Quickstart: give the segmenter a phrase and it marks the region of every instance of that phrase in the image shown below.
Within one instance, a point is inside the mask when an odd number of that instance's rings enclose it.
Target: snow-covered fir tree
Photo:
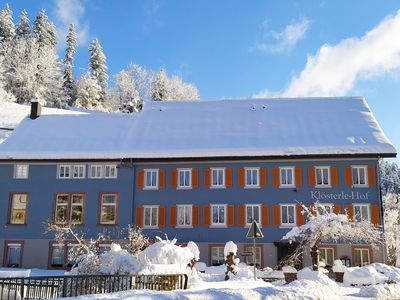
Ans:
[[[13,21],[12,16],[12,12],[8,4],[7,3],[3,10],[0,11],[0,55],[2,56],[6,56],[7,54],[11,49],[11,44],[14,34],[15,30]]]
[[[176,75],[172,76],[168,81],[168,99],[171,100],[198,100],[199,98],[199,94],[198,90],[196,86],[192,84],[187,84],[183,82],[182,78]]]
[[[27,12],[24,10],[23,10],[20,15],[18,24],[17,25],[15,29],[15,33],[14,40],[18,40],[22,39],[26,41],[27,42],[31,37],[31,31],[29,18]]]
[[[157,74],[154,82],[151,88],[151,99],[154,101],[158,101],[167,100],[168,98],[168,78],[165,69],[161,68],[163,69],[159,70]]]
[[[137,91],[135,82],[133,77],[126,70],[122,70],[113,76],[114,78],[114,87],[110,95],[110,103],[113,110],[118,110],[127,113],[136,112],[140,111],[140,109],[142,102],[139,96],[139,92]]]
[[[106,57],[100,44],[99,40],[96,37],[91,43],[89,49],[89,68],[91,77],[94,79],[101,88],[101,94],[99,100],[102,104],[105,102],[108,84],[108,78],[106,62]]]
[[[76,99],[75,106],[91,109],[105,110],[100,100],[102,95],[102,88],[95,79],[94,80],[90,74],[85,74],[76,82]]]
[[[385,195],[388,193],[395,194],[400,194],[400,169],[398,165],[394,162],[390,163],[386,160],[382,160],[380,163],[380,178],[382,194]]]
[[[73,56],[76,51],[77,40],[75,31],[74,24],[70,24],[66,40],[67,45],[64,62],[63,86],[63,87],[68,105],[72,106],[76,99],[75,92],[75,88],[74,86],[75,82],[73,74]]]
[[[57,40],[56,31],[55,25],[51,22],[49,21],[44,9],[42,9],[38,14],[34,22],[33,27],[33,31],[37,40],[38,45],[39,49],[43,48],[44,47],[51,47],[55,48]]]

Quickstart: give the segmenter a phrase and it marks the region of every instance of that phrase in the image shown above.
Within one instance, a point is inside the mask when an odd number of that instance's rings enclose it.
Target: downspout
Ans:
[[[133,184],[132,189],[133,187],[132,198],[131,205],[132,205],[131,209],[132,211],[131,215],[132,219],[132,225],[136,225],[135,205],[135,200],[136,182],[136,178],[135,173],[136,175],[134,164],[133,166],[133,161],[134,160],[130,159],[131,167],[132,165],[132,169],[133,175],[132,173],[133,178],[132,182]]]
[[[382,232],[384,240],[383,251],[383,258],[385,265],[387,262],[387,247],[385,235],[385,228],[384,215],[384,211],[382,199],[381,183],[380,172],[380,159],[382,159],[378,154],[378,158],[376,166],[376,174],[378,190],[378,196],[379,202],[380,214],[382,226]]]

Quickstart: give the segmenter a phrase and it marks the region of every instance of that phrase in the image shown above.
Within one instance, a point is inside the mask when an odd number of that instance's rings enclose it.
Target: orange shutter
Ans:
[[[204,173],[204,186],[207,188],[209,188],[211,184],[211,172],[210,168],[205,168]]]
[[[238,171],[238,185],[241,189],[242,188],[245,186],[245,169],[243,168],[239,168]]]
[[[352,204],[346,204],[345,207],[345,209],[347,213],[347,215],[350,220],[353,220],[354,213],[353,206]]]
[[[138,170],[137,173],[137,188],[139,189],[143,189],[144,187],[144,170]]]
[[[331,182],[331,186],[334,187],[338,186],[339,184],[338,172],[338,168],[335,166],[331,166],[330,168]]]
[[[380,225],[379,208],[380,207],[376,204],[371,204],[370,209],[371,219],[371,223],[376,226]]]
[[[170,184],[172,189],[176,189],[177,187],[177,170],[175,169],[171,169],[171,173]]]
[[[238,226],[243,227],[246,225],[246,209],[244,204],[239,204],[238,207]]]
[[[297,226],[300,226],[304,224],[304,219],[303,208],[301,204],[296,204],[296,220]]]
[[[316,182],[315,169],[314,167],[309,167],[308,170],[308,183],[309,187],[314,187],[316,186]]]
[[[274,204],[276,205],[272,205],[272,212],[273,216],[272,225],[276,227],[279,227],[281,225],[280,212],[280,205],[278,204]]]
[[[143,225],[143,206],[139,206],[137,207],[136,208],[136,226],[140,227],[140,229]]]
[[[226,187],[232,187],[232,169],[230,168],[225,168],[225,173],[226,179],[225,177],[226,181]]]
[[[198,170],[194,168],[192,170],[192,188],[197,188],[198,186]]]
[[[165,169],[159,169],[159,177],[158,188],[161,189],[165,187]]]
[[[299,167],[295,167],[295,183],[296,187],[301,187],[302,185],[302,175],[301,168]]]
[[[178,206],[174,205],[170,207],[170,225],[171,227],[175,227],[177,223],[176,224],[177,218],[177,207]]]
[[[351,166],[346,166],[345,169],[345,175],[344,173],[345,177],[345,185],[351,187],[353,185],[352,182],[352,170]]]
[[[228,227],[232,227],[234,224],[234,206],[230,204],[228,205],[227,206],[227,225]]]
[[[192,225],[195,226],[199,226],[199,205],[193,205],[192,208]]]
[[[374,186],[376,183],[376,176],[375,167],[370,167],[372,166],[368,167],[368,182],[369,186]]]
[[[166,219],[165,206],[159,206],[158,213],[158,226],[160,227],[164,227],[166,223]]]
[[[266,168],[262,167],[260,169],[260,185],[261,187],[265,187],[267,184],[267,177]]]
[[[260,224],[264,227],[267,227],[269,225],[269,221],[268,206],[266,204],[262,204],[261,207],[261,218],[262,224]]]
[[[272,168],[272,183],[273,187],[279,187],[280,183],[280,174],[279,169],[277,166],[276,168]]]
[[[210,226],[211,222],[211,208],[210,204],[206,204],[203,209],[203,222],[204,226]]]
[[[336,214],[340,214],[340,205],[336,203],[335,203],[333,207],[333,212]]]

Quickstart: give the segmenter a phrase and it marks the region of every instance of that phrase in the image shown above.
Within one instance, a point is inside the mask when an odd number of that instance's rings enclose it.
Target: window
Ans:
[[[214,226],[222,225],[226,225],[226,206],[224,205],[211,205],[212,220],[211,224]]]
[[[66,262],[67,260],[67,267],[73,267],[76,263],[76,259],[80,256],[79,245],[75,244],[68,244],[67,247]]]
[[[214,168],[212,169],[211,170],[211,186],[214,187],[225,187],[225,169],[223,168]]]
[[[359,266],[360,267],[370,264],[370,249],[368,248],[354,248],[354,262],[355,266]]]
[[[107,178],[117,178],[117,169],[116,165],[107,165],[103,168],[105,169],[104,173],[104,177]]]
[[[354,209],[354,220],[358,222],[365,221],[370,221],[370,208],[368,204],[355,204],[353,205]]]
[[[84,198],[85,198],[84,194],[56,194],[54,220],[56,224],[64,223],[79,224],[83,224],[83,218]]]
[[[91,165],[90,168],[90,177],[93,178],[102,178],[102,175],[103,171],[102,173],[103,166],[101,165]]]
[[[260,223],[260,205],[246,205],[246,225],[250,226],[254,219],[255,220],[256,220],[259,225]]]
[[[12,194],[11,201],[10,213],[10,217],[9,224],[26,224],[27,206],[27,202],[28,194],[20,194],[14,193],[16,194]]]
[[[51,247],[51,259],[50,263],[51,267],[56,268],[62,268],[64,265],[65,249],[63,244],[52,244]]]
[[[317,167],[315,168],[316,174],[316,186],[319,187],[329,187],[330,185],[330,168],[328,167]]]
[[[115,194],[101,194],[101,203],[100,220],[100,224],[106,225],[108,224],[112,225],[116,224],[117,218],[117,195]]]
[[[144,227],[158,227],[158,206],[144,206]]]
[[[26,179],[28,178],[28,174],[29,166],[26,164],[17,164],[15,165],[14,166],[14,178],[19,179]]]
[[[192,205],[178,205],[177,208],[177,226],[191,226],[192,224]]]
[[[333,204],[329,204],[319,203],[317,205],[316,203],[317,209],[317,213],[318,215],[329,214],[333,212]]]
[[[353,186],[367,186],[367,180],[366,176],[367,176],[366,166],[352,166],[352,180]]]
[[[191,188],[191,169],[178,169],[178,188]]]
[[[225,260],[224,255],[224,247],[217,247],[213,246],[215,247],[211,247],[211,265],[214,266],[218,266],[224,264]]]
[[[261,261],[262,247],[258,246],[256,246],[255,249],[255,253],[256,267],[261,267]],[[253,266],[253,256],[246,256],[246,264]],[[247,245],[249,246],[245,246],[244,250],[246,251],[253,252],[253,246]]]
[[[113,178],[117,178],[117,166],[115,165],[91,165],[90,168],[90,178],[96,179],[105,178],[109,178],[107,179]]]
[[[110,251],[111,247],[111,244],[99,244],[98,247],[98,254],[103,254],[109,251]]]
[[[280,186],[283,187],[294,187],[294,167],[280,167]]]
[[[20,268],[22,264],[21,262],[22,258],[22,254],[23,242],[6,242],[5,247],[6,254],[5,257],[4,266],[7,267]]]
[[[334,262],[334,248],[324,247],[320,247],[319,249],[320,253],[319,258],[321,262],[325,263],[325,265],[329,266],[333,266]]]
[[[85,178],[85,165],[74,165],[73,168],[73,178]]]
[[[68,165],[60,165],[59,168],[58,177],[61,178],[70,178],[71,176],[71,171],[70,173],[71,167]]]
[[[259,187],[259,168],[245,168],[246,176],[246,181],[245,186],[248,187]]]
[[[295,224],[295,205],[287,205],[283,204],[282,206],[281,204],[281,225],[286,226],[294,226]]]
[[[145,170],[145,188],[150,189],[157,189],[158,187],[158,170]]]

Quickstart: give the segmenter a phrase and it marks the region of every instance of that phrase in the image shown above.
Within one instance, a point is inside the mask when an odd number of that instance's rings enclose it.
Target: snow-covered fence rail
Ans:
[[[185,274],[173,274],[171,275],[91,275],[69,276],[35,277],[13,278],[0,278],[0,300],[39,299],[45,299],[65,297],[72,297],[82,295],[102,293],[108,293],[136,289],[164,290],[187,289],[188,276]]]

